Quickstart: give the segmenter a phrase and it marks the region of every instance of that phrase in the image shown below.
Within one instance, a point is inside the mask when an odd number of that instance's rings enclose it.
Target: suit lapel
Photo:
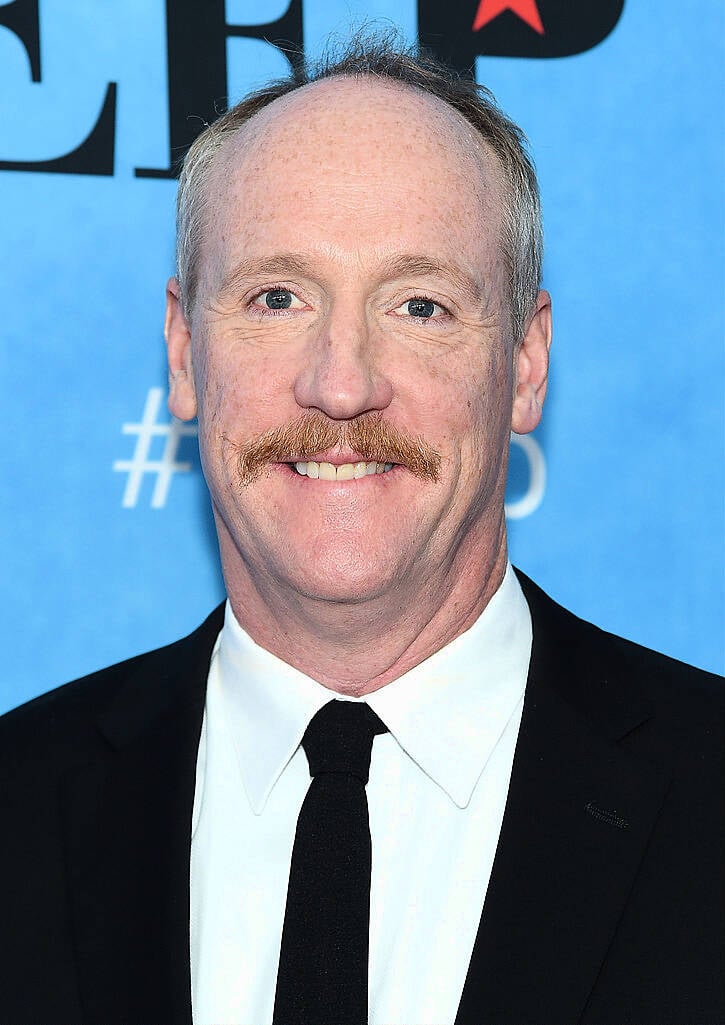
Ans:
[[[669,774],[630,754],[615,742],[651,718],[651,706],[637,695],[636,681],[612,677],[597,656],[597,631],[561,610],[528,581],[522,580],[534,623],[534,642],[523,715],[501,834],[482,917],[456,1021],[457,1025],[538,1025],[542,1022],[577,1022],[581,1016],[625,904],[668,783]]]
[[[84,1020],[117,1023],[152,1021],[191,1024],[189,929],[189,857],[196,760],[210,655],[223,618],[218,609],[195,634],[176,645],[139,659],[134,670],[97,722],[106,745],[98,756],[64,780],[63,797],[66,826],[66,858],[73,931]]]

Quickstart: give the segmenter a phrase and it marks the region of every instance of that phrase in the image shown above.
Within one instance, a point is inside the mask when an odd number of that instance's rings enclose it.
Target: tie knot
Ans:
[[[316,713],[307,728],[302,741],[312,777],[322,773],[341,773],[356,776],[366,785],[368,778],[373,738],[377,734],[387,732],[387,728],[367,704],[336,700],[332,700]]]

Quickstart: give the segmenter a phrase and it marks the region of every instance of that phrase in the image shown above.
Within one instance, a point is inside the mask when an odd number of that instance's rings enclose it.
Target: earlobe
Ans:
[[[183,311],[179,284],[176,278],[172,277],[168,281],[166,291],[166,309],[164,329],[167,351],[169,379],[169,391],[168,404],[170,412],[181,420],[192,420],[197,414],[197,406],[191,354],[191,328]]]
[[[551,298],[548,292],[541,290],[538,294],[534,310],[523,338],[515,355],[515,366],[516,380],[512,416],[512,429],[515,433],[522,434],[532,432],[540,421],[547,385],[549,361],[549,354],[552,338]]]

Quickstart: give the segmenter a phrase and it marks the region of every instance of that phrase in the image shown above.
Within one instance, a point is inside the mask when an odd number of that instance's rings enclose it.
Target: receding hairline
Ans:
[[[205,236],[212,208],[223,206],[229,191],[220,184],[220,177],[234,165],[243,174],[243,166],[247,155],[252,156],[257,144],[264,145],[264,135],[274,118],[284,114],[291,108],[315,92],[335,92],[348,83],[363,84],[363,88],[378,86],[377,92],[395,92],[404,94],[419,102],[420,106],[432,110],[451,135],[455,136],[460,152],[473,162],[478,172],[477,182],[470,185],[471,191],[481,195],[494,184],[494,197],[497,209],[499,245],[501,241],[503,207],[510,198],[510,190],[502,161],[489,142],[464,115],[444,99],[428,92],[415,84],[382,77],[373,73],[362,72],[358,74],[342,74],[306,83],[273,100],[257,111],[234,130],[223,135],[209,163],[209,177],[199,198],[202,206],[200,216]],[[255,125],[259,134],[250,138],[250,132],[255,132]]]
[[[524,131],[499,107],[493,94],[484,86],[456,73],[424,50],[403,46],[400,39],[389,34],[356,34],[343,48],[329,49],[317,63],[293,65],[290,75],[274,80],[252,92],[205,129],[191,147],[182,166],[177,204],[177,267],[184,309],[188,313],[195,303],[199,252],[206,219],[215,196],[224,197],[225,183],[219,180],[217,169],[228,149],[233,153],[250,135],[242,130],[249,124],[254,132],[258,116],[272,112],[297,102],[295,94],[308,95],[312,84],[322,87],[326,82],[353,80],[358,91],[379,82],[388,87],[407,86],[407,96],[423,95],[428,101],[425,109],[438,120],[441,133],[477,172],[467,177],[482,187],[469,190],[484,197],[493,184],[496,205],[502,212],[499,235],[513,335],[521,339],[539,287],[543,249],[540,194],[534,165]],[[245,175],[240,160],[239,173]],[[216,178],[217,188],[209,184]],[[451,110],[459,117],[451,119]]]
[[[210,161],[211,180],[207,184],[207,193],[214,177],[222,155],[230,155],[244,147],[245,141],[251,130],[262,128],[262,132],[272,119],[295,105],[314,92],[337,91],[342,84],[355,83],[367,88],[378,86],[380,91],[402,93],[418,100],[421,105],[433,110],[440,119],[446,121],[449,129],[456,134],[462,150],[481,163],[481,178],[484,185],[493,171],[496,183],[506,194],[509,190],[502,160],[489,142],[465,115],[444,99],[413,83],[383,77],[372,72],[338,74],[303,84],[272,100],[253,114],[233,131],[223,134]]]

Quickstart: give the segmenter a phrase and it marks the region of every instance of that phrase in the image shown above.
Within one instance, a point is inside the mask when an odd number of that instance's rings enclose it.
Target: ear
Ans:
[[[180,288],[176,277],[171,277],[166,286],[166,310],[164,328],[164,335],[166,340],[169,376],[169,389],[168,406],[171,413],[181,420],[192,420],[197,414],[197,405],[191,355],[191,330],[182,308]]]
[[[516,379],[512,416],[512,429],[515,433],[524,434],[531,432],[540,422],[547,384],[549,361],[549,354],[552,338],[551,298],[548,292],[541,290],[538,294],[535,307],[524,336],[514,355]]]

